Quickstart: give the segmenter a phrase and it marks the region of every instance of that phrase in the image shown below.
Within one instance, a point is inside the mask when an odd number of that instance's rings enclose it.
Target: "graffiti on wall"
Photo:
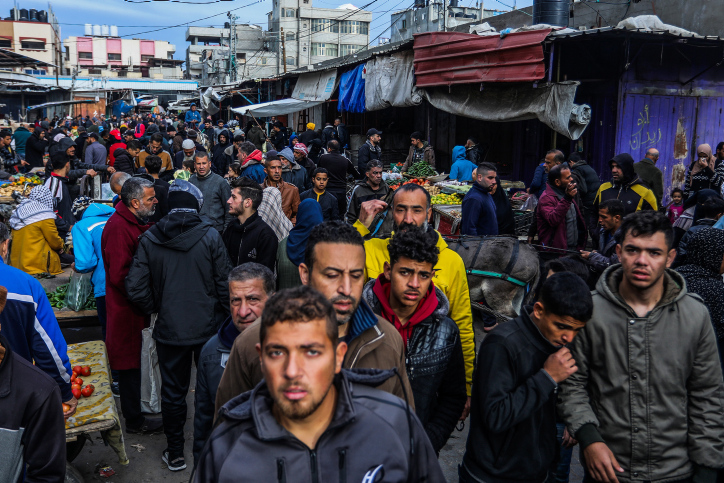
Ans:
[[[632,134],[629,143],[631,149],[635,151],[641,148],[647,148],[655,146],[660,141],[662,137],[661,129],[651,125],[649,113],[649,107],[647,103],[639,114],[637,121],[638,130]]]

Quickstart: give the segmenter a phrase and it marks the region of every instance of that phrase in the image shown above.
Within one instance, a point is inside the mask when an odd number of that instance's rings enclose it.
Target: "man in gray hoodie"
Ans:
[[[200,214],[209,218],[216,229],[221,234],[233,219],[233,216],[228,212],[227,201],[231,195],[231,190],[229,184],[219,175],[211,171],[211,163],[207,152],[197,150],[195,156],[195,168],[196,172],[190,177],[189,182],[197,187],[202,193],[205,201],[203,206],[200,211]]]

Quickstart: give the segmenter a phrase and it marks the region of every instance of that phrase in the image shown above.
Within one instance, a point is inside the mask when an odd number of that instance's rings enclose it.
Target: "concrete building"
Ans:
[[[231,25],[226,28],[200,27],[189,27],[186,32],[186,40],[190,43],[186,51],[186,69],[185,78],[190,79],[200,79],[202,85],[229,83],[230,78],[229,71],[230,66],[229,58]],[[236,64],[237,80],[263,78],[276,74],[276,53],[272,51],[268,33],[264,31],[258,25],[238,24],[234,27],[236,39],[236,49],[234,63]]]
[[[451,30],[457,26],[479,21],[482,17],[493,16],[495,11],[483,10],[479,8],[457,6],[457,0],[447,1],[447,16],[443,15],[443,2],[428,2],[422,0],[413,8],[391,13],[391,42],[397,42],[411,39],[414,34],[426,32]]]
[[[60,26],[49,4],[48,9],[39,11],[35,9],[13,8],[10,17],[0,21],[0,47],[62,68],[61,33]],[[56,72],[56,67],[47,67],[34,69],[15,67],[7,70],[14,72],[33,75],[58,74],[63,72]]]
[[[346,4],[334,9],[312,7],[312,0],[273,0],[273,9],[268,15],[268,27],[273,36],[273,49],[277,54],[278,72],[282,73],[288,70],[293,70],[333,58],[352,54],[367,47],[370,41],[369,32],[372,12],[361,10],[350,4]],[[284,37],[282,42],[282,32]]]
[[[181,79],[183,75],[181,68],[182,61],[172,59],[177,47],[166,41],[119,38],[116,26],[102,26],[86,24],[84,37],[69,37],[64,40],[65,53],[64,64],[67,72],[82,76],[122,77],[133,78],[176,79]]]

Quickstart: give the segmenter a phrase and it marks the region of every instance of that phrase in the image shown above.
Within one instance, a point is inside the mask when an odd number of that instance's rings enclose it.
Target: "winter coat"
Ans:
[[[220,234],[213,227],[212,223],[197,213],[178,211],[171,213],[152,227],[143,235],[126,279],[126,288],[129,300],[147,314],[158,313],[153,335],[154,339],[168,345],[188,346],[204,343],[216,333],[222,323],[229,315],[229,297],[227,277],[232,267]]]
[[[332,152],[321,156],[318,163],[318,167],[327,169],[329,176],[329,180],[326,189],[336,196],[339,194],[346,196],[347,186],[347,175],[351,175],[357,179],[360,179],[360,174],[349,159],[336,152]]]
[[[281,290],[301,286],[302,282],[299,273],[299,267],[290,260],[287,251],[287,245],[288,237],[284,237],[278,244],[276,256],[276,284],[277,290]]]
[[[624,270],[616,264],[604,272],[593,293],[594,315],[569,346],[579,370],[560,385],[558,409],[570,433],[585,447],[594,442],[605,442],[625,472],[615,474],[621,483],[634,481],[683,480],[691,476],[695,465],[711,468],[720,468],[724,459],[724,420],[724,387],[716,340],[707,309],[698,296],[688,293],[683,276],[666,269],[663,296],[654,309],[644,317],[639,317],[618,293]]]
[[[659,208],[653,191],[643,184],[634,171],[633,160],[629,154],[624,153],[616,156],[611,160],[616,162],[622,169],[624,175],[624,179],[619,185],[612,182],[601,183],[598,192],[594,201],[593,212],[597,214],[599,204],[604,201],[611,199],[618,199],[623,202],[625,215],[641,210],[652,210],[656,211]]]
[[[474,378],[470,418],[470,430],[462,465],[467,472],[478,480],[492,483],[515,482],[543,482],[557,455],[556,428],[556,394],[558,385],[543,368],[548,357],[559,349],[544,338],[530,316],[531,307],[525,307],[519,316],[499,326],[486,336],[479,351],[477,369]]]
[[[131,156],[125,148],[119,148],[114,151],[114,156],[115,160],[113,165],[114,169],[118,172],[123,172],[127,173],[131,175],[135,174],[135,162]]]
[[[107,157],[107,153],[106,148],[97,141],[87,146],[83,160],[84,164],[90,165],[92,170],[101,171],[106,171],[107,167],[106,163]]]
[[[581,205],[579,208],[590,211],[593,210],[593,205],[601,183],[597,173],[585,160],[581,160],[571,167],[571,172],[577,175],[580,181],[577,186],[579,197],[580,195]],[[660,198],[657,199],[660,203]],[[636,165],[635,163],[634,170]]]
[[[671,268],[675,268],[688,263],[687,259],[688,251],[688,242],[691,237],[701,229],[712,227],[716,224],[717,220],[705,218],[697,220],[683,235],[676,245],[677,253]]]
[[[422,160],[429,165],[434,168],[436,168],[436,162],[434,149],[426,140],[422,149]],[[408,154],[404,163],[402,167],[402,172],[407,172],[410,167],[416,162],[415,157],[416,152],[417,148],[414,146],[410,146]]]
[[[477,166],[483,161],[479,145],[474,145],[473,147],[466,149],[466,158],[470,161]]]
[[[278,241],[277,236],[269,226],[256,211],[242,225],[238,219],[234,219],[223,232],[222,238],[233,267],[249,262],[255,262],[267,267],[274,273]]]
[[[241,176],[247,177],[261,184],[265,182],[266,174],[262,160],[263,153],[257,149],[248,155],[241,167]]]
[[[299,193],[297,187],[282,180],[276,188],[280,191],[282,198],[282,210],[287,218],[292,221],[293,224],[296,223],[296,216],[300,202]],[[268,183],[268,179],[265,179],[261,186],[262,190],[273,186]]]
[[[541,190],[545,190],[547,174],[545,170],[545,164],[541,163],[535,170],[534,175],[529,188],[529,193],[532,195],[540,196]]]
[[[308,178],[306,169],[294,161],[292,161],[289,167],[284,167],[282,170],[282,180],[297,187],[299,193],[303,192],[311,187],[311,179]]]
[[[309,147],[313,139],[319,138],[317,132],[313,130],[308,129],[303,132],[299,134],[298,139],[299,137],[299,142],[303,143],[305,146]]]
[[[293,481],[328,482],[344,481],[357,482],[375,480],[373,473],[378,472],[386,482],[441,482],[445,480],[434,452],[419,420],[399,398],[371,388],[387,378],[395,377],[391,371],[365,371],[362,375],[346,370],[333,379],[338,394],[333,418],[313,449],[307,447],[280,425],[273,416],[271,399],[266,383],[262,382],[251,392],[237,396],[222,408],[219,417],[221,422],[212,434],[198,465],[194,482],[214,481],[221,483],[237,481],[241,473],[250,481]]]
[[[390,190],[388,185],[383,180],[378,189],[374,190],[365,179],[357,181],[357,182],[353,188],[345,216],[347,223],[354,224],[359,217],[361,205],[364,202],[372,200],[384,200],[387,196]]]
[[[465,148],[462,146],[454,146],[452,153],[453,161],[449,177],[450,180],[467,181],[473,181],[472,176],[473,171],[478,167],[465,157]]]
[[[62,413],[60,391],[54,381],[29,361],[16,355],[7,339],[0,335],[0,443],[3,455],[0,459],[0,476],[7,482],[25,481],[30,482],[59,482],[64,480],[66,469],[66,447],[65,424]]]
[[[272,132],[270,140],[275,150],[280,151],[287,147],[289,140],[287,136],[287,132],[285,128],[277,132]]]
[[[379,145],[373,147],[369,141],[367,141],[359,148],[358,153],[358,167],[359,173],[365,173],[367,165],[371,160],[381,160],[382,154]]]
[[[411,389],[405,368],[404,346],[401,336],[389,322],[377,316],[364,301],[360,302],[349,323],[347,344],[348,348],[342,366],[346,369],[377,369],[390,370],[396,367],[402,377],[385,380],[376,388],[404,399],[406,393],[413,410],[414,402]],[[216,413],[227,402],[239,394],[252,390],[263,379],[259,356],[255,348],[260,339],[260,318],[247,328],[235,340],[226,369],[219,385],[216,404]]]
[[[99,203],[92,203],[85,211],[81,220],[74,225],[72,233],[75,262],[75,267],[78,272],[85,273],[92,272],[91,280],[93,284],[95,298],[106,296],[105,272],[101,246],[102,233],[106,224],[115,211],[115,209],[107,205]]]
[[[204,199],[204,203],[199,213],[208,217],[218,232],[223,233],[224,229],[233,220],[233,216],[229,214],[227,202],[231,196],[231,188],[224,178],[212,172],[203,178],[199,178],[198,174],[194,174],[189,178],[189,182],[197,187],[202,192]]]
[[[541,195],[536,212],[539,239],[541,244],[545,246],[562,249],[573,249],[582,250],[585,246],[587,236],[585,221],[575,200],[570,196],[561,194],[559,190],[548,184],[545,192]],[[567,234],[568,227],[568,214],[572,204],[575,209],[576,220],[575,235],[577,240],[575,246],[569,246]]]
[[[226,136],[226,143],[222,144],[217,142],[212,148],[211,153],[212,166],[217,174],[223,177],[228,173],[228,161],[224,151],[234,144],[229,139],[229,130],[223,129],[220,134]]]
[[[650,158],[643,158],[642,160],[634,164],[634,169],[639,178],[652,190],[656,199],[658,206],[662,206],[663,191],[664,177],[662,171],[656,167],[655,163]]]
[[[607,231],[601,227],[599,230],[599,241],[598,245],[600,250],[596,252],[591,252],[588,261],[589,266],[594,272],[601,273],[611,265],[619,263],[619,259],[616,253],[617,240],[621,234],[620,229],[616,231],[613,235],[609,235]]]
[[[336,220],[339,219],[338,201],[334,195],[327,191],[319,195],[312,188],[300,194],[300,202],[306,199],[313,199],[319,202],[323,215],[324,221]]]
[[[448,315],[455,322],[459,329],[465,362],[466,379],[469,396],[475,357],[475,346],[473,330],[470,296],[465,266],[461,257],[447,245],[443,238],[438,233],[437,246],[439,253],[439,259],[435,269],[435,274],[432,280],[436,287],[444,293],[450,304],[450,311]],[[377,278],[384,270],[384,263],[390,261],[388,247],[390,238],[372,238],[365,241],[366,263],[366,275],[368,279]],[[358,221],[353,225],[364,238],[371,232]]]
[[[262,151],[263,149],[263,145],[266,140],[266,136],[262,130],[257,126],[253,125],[246,134],[247,140],[255,145],[257,150]]]
[[[115,153],[118,148],[125,150],[127,146],[126,145],[125,143],[121,142],[114,142],[110,147],[108,151],[109,153],[109,159],[108,163],[109,165],[114,167],[115,169]]]
[[[332,140],[339,140],[335,127],[331,125],[324,126],[322,133],[322,143],[324,148],[326,149],[328,142]],[[344,146],[339,146],[342,147]]]
[[[467,400],[464,361],[458,328],[448,316],[449,304],[443,292],[435,287],[438,303],[434,313],[415,325],[408,340],[405,358],[406,368],[415,402],[415,411],[426,432],[436,453],[440,452],[455,428]],[[381,302],[373,290],[376,280],[371,280],[366,284],[363,294],[363,298],[377,315],[382,316]]]
[[[57,176],[53,174],[46,179],[45,186],[48,187],[54,197],[58,199],[56,209],[56,213],[59,219],[65,223],[57,226],[62,226],[65,228],[59,229],[59,234],[62,239],[66,239],[67,231],[76,221],[72,211],[73,200],[70,194],[69,188],[70,180],[68,177]]]
[[[162,161],[162,165],[159,174],[168,171],[173,171],[174,169],[173,162],[170,155],[167,151],[163,150],[155,155],[160,157]],[[150,151],[150,146],[146,146],[146,148],[140,152],[137,158],[136,168],[145,167],[145,158],[152,154]]]
[[[197,124],[201,122],[201,115],[199,111],[198,110],[194,111],[190,109],[186,112],[184,119],[186,123],[194,122],[198,123]]]
[[[59,388],[62,401],[69,401],[72,397],[70,380],[72,371],[67,352],[67,345],[45,291],[37,279],[13,267],[5,264],[0,257],[0,280],[8,292],[5,308],[0,315],[0,333],[9,340],[15,354],[27,361],[32,361],[36,367],[52,378]],[[0,407],[2,404],[2,391],[0,391]],[[0,376],[0,386],[4,378]],[[0,411],[1,418],[5,411]]]
[[[340,124],[336,126],[337,139],[339,140],[341,149],[348,149],[350,146],[350,138],[348,130],[344,123],[340,123]],[[324,147],[326,148],[326,144]]]
[[[27,139],[33,134],[29,130],[22,126],[20,126],[13,132],[12,139],[15,144],[15,149],[18,154],[25,157],[25,151]]]
[[[491,195],[476,182],[468,192],[463,199],[461,209],[462,217],[461,230],[461,234],[475,236],[498,235],[498,224],[495,204]]]
[[[13,245],[10,255],[10,264],[28,274],[33,275],[47,272],[52,275],[63,274],[58,253],[63,247],[63,241],[58,232],[55,221],[51,219],[45,219],[12,231]]]
[[[141,332],[149,321],[145,314],[128,300],[125,281],[138,246],[140,237],[150,226],[136,217],[122,201],[115,206],[116,211],[108,220],[101,236],[101,243],[106,283],[106,299],[107,321],[106,343],[110,364],[115,370],[140,369],[142,340]]]
[[[168,182],[161,179],[154,179],[154,189],[157,202],[154,214],[149,217],[149,221],[154,222],[158,222],[169,213],[170,210],[168,200],[170,185]]]
[[[31,169],[33,168],[44,167],[43,158],[48,145],[47,135],[45,139],[40,139],[40,133],[45,131],[40,127],[36,127],[35,131],[26,139],[26,146],[25,159],[29,164]]]
[[[194,461],[198,462],[204,446],[212,431],[215,411],[216,392],[228,359],[232,345],[239,332],[234,325],[231,317],[228,317],[221,326],[217,334],[210,338],[202,348],[197,367],[197,377],[194,398],[194,417],[193,424],[194,428],[193,449]]]

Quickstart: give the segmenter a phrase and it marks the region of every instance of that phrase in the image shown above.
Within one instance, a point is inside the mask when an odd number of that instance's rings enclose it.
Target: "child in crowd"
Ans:
[[[683,199],[684,195],[683,190],[678,188],[674,188],[671,192],[671,196],[672,202],[671,202],[667,211],[667,216],[672,224],[679,218],[683,212]]]
[[[228,165],[228,170],[226,178],[229,185],[233,181],[241,176],[241,168],[240,163],[232,163]]]

